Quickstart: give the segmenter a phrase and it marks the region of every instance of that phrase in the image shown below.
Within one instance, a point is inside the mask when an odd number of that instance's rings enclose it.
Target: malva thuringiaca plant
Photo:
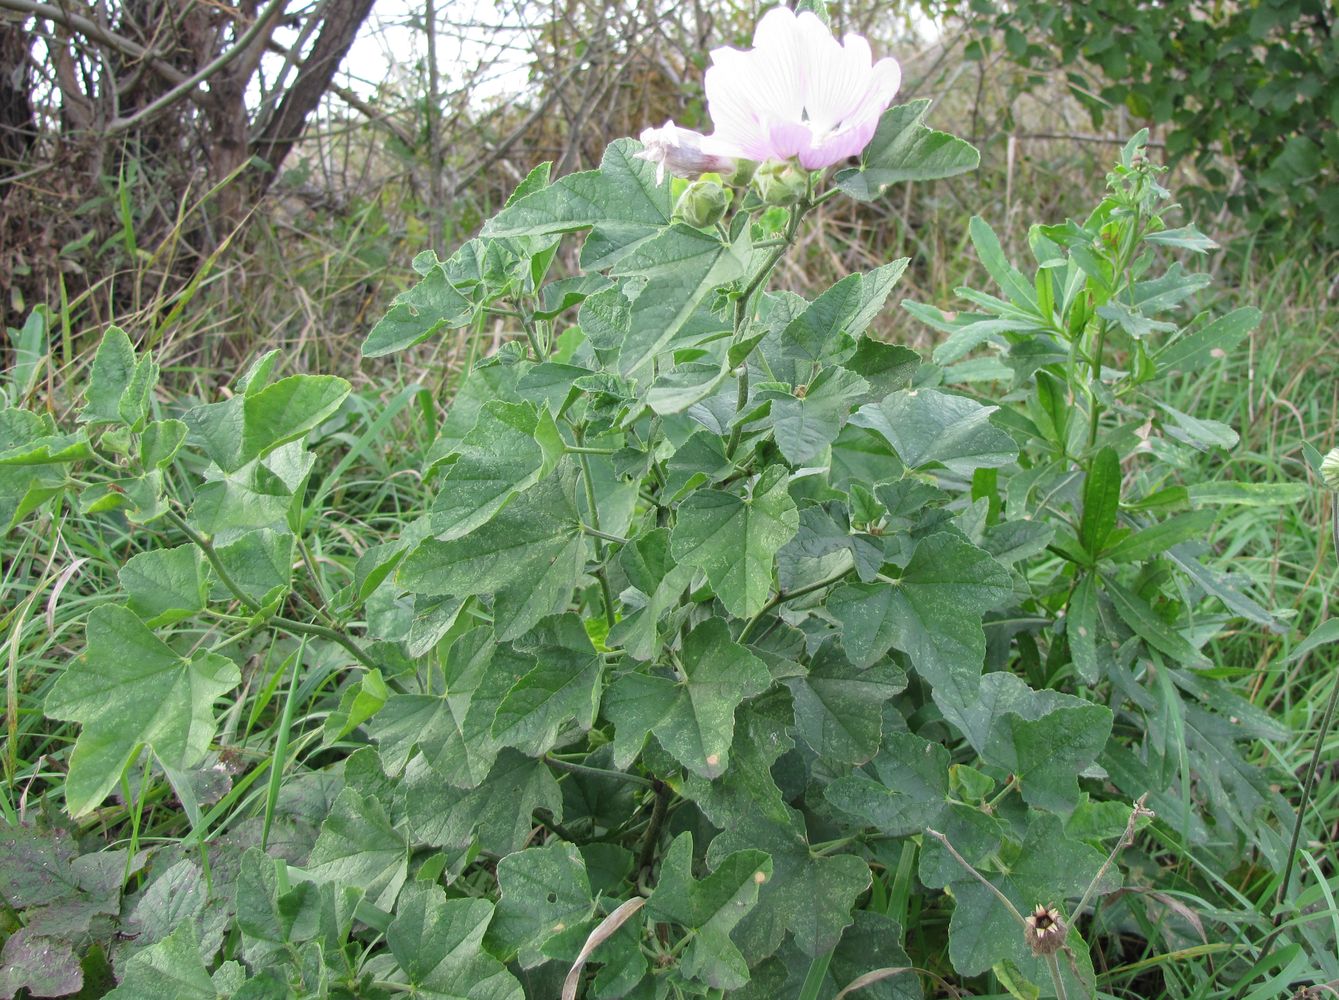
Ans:
[[[1149,389],[1239,342],[1259,318],[1254,310],[1176,318],[1208,280],[1166,257],[1213,247],[1195,228],[1164,225],[1168,197],[1138,135],[1123,151],[1107,196],[1086,220],[1031,229],[1032,274],[1011,265],[988,224],[974,218],[969,235],[999,294],[962,288],[963,311],[902,304],[945,336],[931,361],[869,335],[909,261],[849,275],[811,301],[768,284],[817,205],[971,171],[979,156],[967,142],[924,125],[928,101],[890,106],[900,74],[856,36],[837,43],[817,10],[768,12],[752,51],[717,50],[707,80],[712,136],[668,126],[610,144],[598,169],[554,179],[538,166],[494,219],[448,259],[416,257],[419,283],[398,297],[364,343],[370,358],[405,350],[446,330],[506,320],[517,336],[473,366],[440,421],[414,386],[357,434],[349,383],[326,375],[275,376],[268,354],[219,402],[174,410],[155,396],[156,363],[113,328],[96,355],[76,430],[22,408],[3,411],[3,520],[110,525],[130,539],[117,598],[93,601],[84,651],[46,694],[45,716],[80,725],[73,749],[48,740],[45,775],[10,800],[3,879],[18,922],[15,951],[43,947],[68,987],[94,944],[109,955],[121,997],[728,998],[907,998],[1007,991],[1018,997],[1096,998],[1111,966],[1196,940],[1184,906],[1158,880],[1164,850],[1194,852],[1175,886],[1228,881],[1256,824],[1293,821],[1253,748],[1282,729],[1223,683],[1210,644],[1231,620],[1281,627],[1217,562],[1208,540],[1221,506],[1293,502],[1292,485],[1183,481],[1187,453],[1233,446],[1230,427],[1159,404]],[[355,521],[341,514],[351,462],[419,400],[426,445],[401,459],[422,490]],[[139,838],[145,810],[175,797],[188,825],[168,847]],[[1282,927],[1279,943],[1324,957],[1325,920]],[[562,243],[580,238],[578,272],[549,276]],[[1217,955],[1227,983],[1253,961],[1245,947]],[[110,848],[89,849],[101,825],[124,831]],[[12,713],[7,774],[18,772]]]

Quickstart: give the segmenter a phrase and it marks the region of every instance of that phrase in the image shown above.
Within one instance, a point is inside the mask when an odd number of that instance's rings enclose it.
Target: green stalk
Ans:
[[[781,243],[774,248],[760,269],[756,272],[745,286],[735,304],[734,325],[732,345],[738,342],[751,315],[751,299],[768,278],[779,261],[794,244],[800,223],[808,211],[818,203],[812,200],[812,175],[809,175],[807,194],[795,207]],[[741,365],[736,406],[736,419],[742,414],[747,404],[749,388],[748,366],[746,361]],[[727,445],[726,457],[732,460],[739,445],[743,428],[741,423],[736,422]]]
[[[181,516],[169,509],[166,513],[169,520],[184,532],[187,536],[202,552],[221,581],[250,614],[258,614],[261,610],[261,606],[242,590],[223,565],[211,541],[197,531]],[[362,664],[370,669],[378,669],[377,663],[351,638],[333,629],[313,623],[299,621],[276,615],[269,620],[276,626],[295,634],[322,638],[340,645]]]
[[[593,537],[598,565],[595,574],[600,586],[607,628],[611,632],[616,624],[613,596],[605,566],[606,553],[605,544],[605,535],[601,532],[598,508],[590,467],[588,454],[584,450],[578,452],[591,524],[588,531]],[[580,447],[584,437],[584,427],[575,427],[574,432]]]

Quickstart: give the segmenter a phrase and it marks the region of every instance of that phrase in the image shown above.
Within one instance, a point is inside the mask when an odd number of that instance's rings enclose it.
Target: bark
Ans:
[[[20,24],[0,20],[0,185],[19,172],[29,150],[36,138],[36,129],[30,97],[31,75],[28,62],[31,37]],[[0,198],[6,192],[0,186]]]
[[[262,192],[276,178],[280,167],[293,146],[301,136],[307,120],[329,88],[334,75],[352,44],[363,22],[371,11],[374,0],[327,0],[320,33],[274,113],[261,132],[251,142],[251,152],[265,161],[273,169],[261,175],[258,183]]]

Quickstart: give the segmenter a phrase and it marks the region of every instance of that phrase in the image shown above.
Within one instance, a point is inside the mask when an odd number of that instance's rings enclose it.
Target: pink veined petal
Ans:
[[[784,160],[798,155],[802,157],[804,152],[812,146],[813,134],[808,126],[799,122],[775,121],[770,124],[768,131],[769,143],[769,152],[768,159]]]
[[[877,127],[878,119],[873,118],[827,135],[799,155],[800,164],[807,169],[818,169],[840,163],[850,157],[863,151],[870,141]]]
[[[750,68],[746,54],[730,49],[718,49],[713,53],[714,65],[707,70],[705,77],[705,89],[710,112],[715,129],[712,136],[714,141],[734,149],[737,155],[756,160],[767,145],[766,132],[760,122],[760,110],[753,101]]]
[[[827,43],[811,51],[810,81],[806,98],[806,110],[816,133],[821,134],[836,129],[860,104],[867,94],[871,83],[870,55],[868,45],[864,40],[853,36],[848,36],[846,47],[840,46],[829,35]]]
[[[775,8],[762,18],[755,32],[754,49],[745,54],[750,60],[748,67],[751,78],[746,82],[752,97],[751,103],[758,111],[774,118],[800,121],[803,113],[806,71],[805,36],[792,12],[784,8]]]
[[[894,58],[886,57],[874,64],[871,73],[871,84],[861,102],[848,117],[852,119],[880,115],[891,103],[900,87],[901,79],[900,66]]]
[[[798,158],[809,169],[831,165],[861,151],[873,136],[878,120],[900,86],[900,68],[894,59],[883,59],[874,64],[868,41],[851,33],[840,43],[812,12],[778,7],[768,11],[758,23],[752,50],[742,51],[727,47],[714,50],[706,78],[706,95],[715,131],[701,143],[702,152],[758,160]]]

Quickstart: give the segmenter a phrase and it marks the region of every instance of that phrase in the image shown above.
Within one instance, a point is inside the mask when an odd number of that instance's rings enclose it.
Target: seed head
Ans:
[[[1067,929],[1057,909],[1052,905],[1037,904],[1033,912],[1025,918],[1025,939],[1032,953],[1039,957],[1055,955],[1064,945],[1067,934]]]

